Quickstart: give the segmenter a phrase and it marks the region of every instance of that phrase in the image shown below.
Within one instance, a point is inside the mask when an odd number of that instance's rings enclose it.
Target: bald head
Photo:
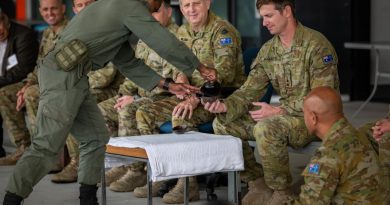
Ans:
[[[344,117],[343,112],[341,97],[337,91],[329,87],[317,87],[310,92],[304,99],[303,108],[305,120],[306,125],[310,133],[315,134],[320,137],[332,126],[334,122],[343,117]]]

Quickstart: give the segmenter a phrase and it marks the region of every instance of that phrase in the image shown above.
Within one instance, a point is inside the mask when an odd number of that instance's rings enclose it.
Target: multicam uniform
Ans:
[[[189,24],[182,25],[177,32],[176,36],[189,47],[202,63],[208,66],[213,67],[218,71],[218,79],[222,86],[238,87],[244,82],[245,78],[243,69],[243,65],[240,36],[238,32],[231,24],[217,16],[213,12],[209,12],[208,22],[200,32],[194,32]],[[202,123],[210,121],[214,118],[214,115],[206,111],[200,106],[194,109],[193,118],[184,120],[177,118],[171,116],[174,107],[178,105],[181,101],[175,96],[148,105],[142,106],[137,112],[137,118],[138,128],[141,134],[147,134],[158,133],[158,129],[157,125],[161,123],[172,119],[173,126],[186,125],[189,127],[195,127]],[[190,80],[190,84],[198,87],[202,86],[205,81],[200,75],[198,71],[195,71]]]
[[[382,180],[382,184],[386,192],[385,193],[386,199],[387,204],[390,203],[390,133],[387,133],[383,134],[381,141],[379,143],[374,139],[373,134],[372,128],[375,124],[375,122],[371,122],[373,123],[368,123],[359,128],[359,131],[365,134],[365,135],[371,143],[377,153],[378,153],[381,166],[383,176]],[[389,112],[386,119],[390,119],[390,105],[389,107]]]
[[[318,32],[305,27],[298,23],[291,48],[284,48],[278,36],[275,36],[263,46],[253,64],[248,79],[243,86],[225,100],[228,111],[224,114],[218,114],[213,123],[214,133],[219,134],[229,134],[245,140],[255,140],[259,149],[263,164],[265,181],[268,186],[276,191],[288,188],[291,183],[291,174],[287,165],[289,161],[287,146],[302,147],[311,141],[314,137],[309,135],[305,126],[303,118],[302,105],[303,99],[311,89],[320,86],[328,86],[335,89],[339,88],[339,82],[337,70],[337,56],[332,46],[326,38]],[[252,102],[257,102],[266,91],[269,82],[280,96],[281,107],[288,113],[269,117],[256,123],[247,112],[253,109],[259,109],[252,106]],[[248,143],[244,143],[245,172],[241,175],[243,180],[248,181],[258,178],[261,173],[257,171],[255,160]]]
[[[124,83],[120,86],[119,95],[102,102],[98,104],[99,107],[105,119],[107,125],[111,133],[111,136],[116,136],[116,131],[118,131],[118,136],[132,136],[140,134],[138,130],[135,115],[138,108],[142,105],[147,105],[171,95],[169,92],[157,87],[150,91],[147,91],[134,84],[130,79],[126,79]],[[145,63],[165,78],[171,78],[173,74],[173,66],[169,65],[169,63],[163,59],[143,42],[140,40],[136,47],[135,53],[136,57],[145,61]],[[118,98],[125,95],[132,96],[138,96],[142,98],[137,99],[132,103],[119,110],[114,108]],[[166,28],[171,32],[176,33],[178,26],[171,21]]]
[[[29,126],[27,126],[24,115],[24,112],[20,112],[16,111],[16,106],[17,98],[16,93],[23,88],[24,84],[28,83],[31,85],[28,92],[32,94],[32,97],[28,96],[25,100],[26,106],[26,111],[28,118],[29,122],[36,122],[32,121],[31,114],[35,115],[37,108],[37,99],[39,95],[39,89],[35,86],[38,82],[37,75],[37,67],[35,67],[33,71],[26,76],[28,77],[21,82],[13,84],[3,87],[0,91],[0,103],[3,119],[7,127],[12,141],[14,141],[18,148],[22,144],[26,145],[30,145],[30,134],[32,130],[29,131],[27,127],[31,128],[35,123]],[[38,61],[44,57],[53,46],[58,36],[57,34],[63,30],[68,21],[65,19],[61,24],[58,29],[57,33],[50,27],[46,29],[43,33],[42,39],[40,44],[38,57]],[[31,102],[35,102],[36,106],[32,107]],[[35,116],[33,119],[35,120]]]
[[[306,183],[301,188],[301,192],[299,197],[294,204],[319,204],[363,204],[387,204],[384,200],[384,195],[380,188],[381,176],[380,164],[377,156],[368,139],[360,133],[344,118],[335,122],[324,138],[322,144],[316,151],[310,162],[302,174]]]

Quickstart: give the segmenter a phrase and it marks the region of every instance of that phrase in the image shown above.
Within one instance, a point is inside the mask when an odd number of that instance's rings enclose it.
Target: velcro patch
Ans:
[[[324,64],[328,64],[332,62],[333,62],[333,56],[331,55],[327,55],[323,57],[323,62]]]
[[[316,163],[313,163],[309,164],[309,166],[308,173],[313,174],[319,175],[317,174],[319,174],[320,166],[320,165]]]
[[[233,42],[231,37],[226,37],[228,38],[221,38],[220,41],[220,45],[224,46],[225,45],[231,45]]]

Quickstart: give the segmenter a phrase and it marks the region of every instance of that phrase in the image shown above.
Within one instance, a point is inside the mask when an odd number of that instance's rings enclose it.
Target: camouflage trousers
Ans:
[[[37,85],[32,85],[26,89],[24,95],[26,111],[28,122],[28,127],[31,135],[33,138],[35,131],[36,133],[36,116],[38,108],[39,98],[39,86]],[[67,139],[66,142],[67,147],[70,157],[74,158],[79,156],[78,144],[75,138],[70,134],[69,134]]]
[[[16,95],[19,90],[25,85],[21,83],[17,83],[5,86],[0,89],[0,108],[1,116],[4,122],[9,134],[11,141],[18,147],[22,145],[29,145],[31,142],[30,136],[25,119],[24,111],[17,111],[16,108],[17,97]]]
[[[142,135],[153,134],[159,133],[159,126],[163,123],[167,121],[172,121],[172,127],[184,125],[191,129],[196,129],[197,125],[208,122],[213,120],[215,115],[203,109],[203,107],[199,106],[193,110],[193,114],[191,119],[184,119],[172,117],[172,112],[175,107],[182,101],[177,99],[175,95],[170,97],[147,105],[142,106],[138,109],[136,113],[136,117],[137,125],[138,129]]]
[[[235,121],[226,123],[224,119],[220,116],[215,119],[213,124],[214,132],[217,134],[228,134],[240,138],[244,141],[243,146],[245,170],[243,180],[253,180],[260,176],[259,166],[256,163],[252,151],[247,142],[249,140],[255,140],[257,145],[262,162],[265,182],[268,186],[274,190],[282,190],[291,186],[292,179],[288,164],[289,164],[288,146],[291,146],[295,148],[303,147],[313,140],[315,137],[309,135],[304,123],[303,117],[297,117],[286,115],[279,115],[267,118],[258,122],[253,121],[249,115],[245,115]]]
[[[368,123],[359,128],[359,131],[365,134],[370,141],[373,147],[378,154],[383,176],[382,184],[387,194],[387,202],[390,202],[390,133],[387,133],[383,135],[382,139],[379,143],[374,139],[372,130],[371,128],[376,124],[374,123]]]
[[[113,88],[108,87],[106,88],[90,88],[90,90],[91,94],[95,96],[98,103],[102,102],[113,97],[117,95],[117,89],[113,89]]]
[[[114,106],[116,103],[119,96],[114,97],[102,102],[98,104],[98,106],[102,113],[111,136],[116,136],[115,132],[119,136],[132,136],[141,135],[137,128],[136,116],[135,118],[137,109],[143,105],[148,105],[154,102],[151,98],[145,97],[138,99],[132,103],[126,106],[120,110],[115,109]]]

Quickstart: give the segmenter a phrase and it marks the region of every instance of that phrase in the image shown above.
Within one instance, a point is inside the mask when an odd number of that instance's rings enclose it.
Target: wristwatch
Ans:
[[[174,82],[172,78],[165,78],[165,80],[162,87],[163,89],[168,91],[169,89],[169,84]]]

